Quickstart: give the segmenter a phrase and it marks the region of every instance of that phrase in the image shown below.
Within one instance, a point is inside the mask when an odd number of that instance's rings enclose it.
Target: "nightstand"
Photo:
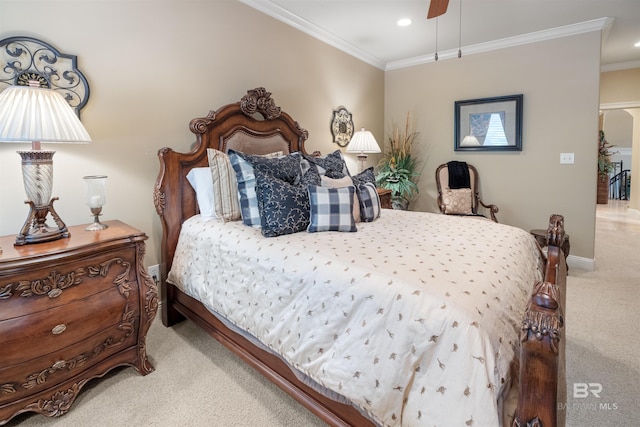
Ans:
[[[381,204],[381,208],[387,209],[391,209],[392,208],[391,197],[391,190],[387,189],[379,188],[377,188],[377,192],[380,199]]]
[[[147,235],[119,221],[107,221],[108,228],[101,231],[85,231],[85,226],[69,227],[71,237],[45,243],[14,246],[15,236],[0,237],[0,246],[4,251],[0,256],[0,426],[19,413],[31,411],[54,417],[66,414],[81,389],[89,380],[102,376],[116,366],[130,365],[144,376],[154,370],[146,355],[146,335],[157,311],[158,302],[156,286],[144,269],[143,260]]]
[[[544,229],[534,229],[529,231],[531,235],[533,235],[540,247],[543,248],[547,246],[547,237],[548,231]],[[564,241],[561,248],[565,258],[565,262],[569,255],[570,249],[570,244],[569,235],[565,233],[564,237]],[[569,269],[568,264],[567,266],[567,272]]]

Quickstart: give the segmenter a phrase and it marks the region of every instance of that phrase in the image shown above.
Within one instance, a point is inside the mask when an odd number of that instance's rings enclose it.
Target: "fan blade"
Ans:
[[[449,0],[431,0],[427,16],[427,20],[428,19],[434,18],[444,14],[447,10]]]

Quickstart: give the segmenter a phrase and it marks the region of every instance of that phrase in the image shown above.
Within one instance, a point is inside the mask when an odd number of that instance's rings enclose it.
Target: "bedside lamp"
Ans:
[[[363,128],[359,131],[355,132],[351,140],[346,149],[346,153],[356,153],[360,164],[360,172],[364,171],[364,166],[369,153],[380,153],[381,150],[375,138],[371,132]]]
[[[25,190],[30,211],[26,221],[16,238],[15,246],[44,242],[70,237],[66,226],[53,208],[53,203],[58,197],[51,198],[53,171],[53,156],[55,151],[41,149],[41,143],[87,143],[92,140],[72,108],[60,93],[46,88],[41,88],[38,81],[30,81],[28,86],[9,86],[0,93],[0,142],[21,143],[32,143],[32,150],[17,151],[22,159],[22,171]],[[51,227],[46,224],[48,214],[52,215],[57,227]]]

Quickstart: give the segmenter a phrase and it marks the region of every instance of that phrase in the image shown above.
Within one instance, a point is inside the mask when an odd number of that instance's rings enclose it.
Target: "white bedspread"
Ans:
[[[344,396],[379,424],[410,426],[497,426],[501,424],[499,403],[510,386],[519,345],[518,334],[526,302],[533,283],[542,279],[542,261],[534,239],[524,230],[479,219],[383,209],[382,217],[373,223],[358,223],[358,233],[304,233],[265,239],[258,230],[236,222],[203,221],[198,215],[184,222],[169,281],[254,336],[312,379]]]

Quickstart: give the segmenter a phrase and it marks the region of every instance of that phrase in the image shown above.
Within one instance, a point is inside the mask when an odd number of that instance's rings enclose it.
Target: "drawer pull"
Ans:
[[[62,290],[58,288],[55,288],[48,292],[48,297],[52,299],[57,297],[62,294]]]
[[[55,335],[58,335],[64,332],[66,329],[67,328],[65,324],[59,324],[53,328],[51,332]]]
[[[57,361],[52,365],[52,369],[57,370],[59,370],[63,368],[67,365],[67,362],[63,360],[59,360],[61,361]]]

